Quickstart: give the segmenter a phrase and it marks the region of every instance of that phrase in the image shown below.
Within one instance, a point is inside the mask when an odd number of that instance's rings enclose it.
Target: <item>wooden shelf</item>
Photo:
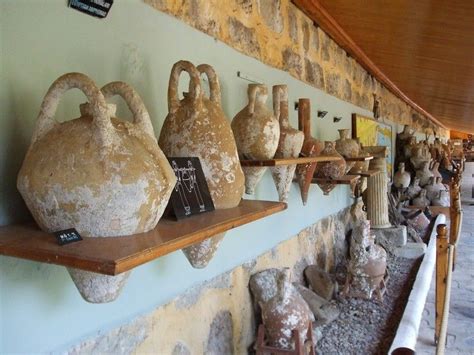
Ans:
[[[353,162],[368,161],[373,159],[375,157],[371,156],[359,156],[361,157],[344,158],[346,162]]]
[[[323,184],[346,184],[351,185],[355,183],[360,177],[359,175],[345,175],[337,179],[331,179],[313,178],[312,183]]]
[[[268,216],[286,209],[287,205],[281,202],[242,200],[238,207],[201,214],[179,221],[168,219],[161,219],[156,228],[149,232],[126,237],[90,238],[85,238],[81,241],[61,246],[57,244],[56,239],[53,235],[42,231],[34,224],[24,225],[15,225],[0,227],[0,255],[9,256],[81,269],[108,275],[117,275],[162,256],[204,240],[217,234]]]
[[[303,164],[319,162],[324,162],[340,160],[342,158],[336,157],[331,157],[318,156],[314,157],[308,157],[288,158],[280,159],[258,160],[241,160],[240,162],[242,167],[270,167],[286,165],[299,164]]]

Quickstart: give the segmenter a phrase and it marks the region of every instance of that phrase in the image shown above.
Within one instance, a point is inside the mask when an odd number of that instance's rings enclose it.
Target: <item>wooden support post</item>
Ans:
[[[435,306],[436,310],[435,317],[435,343],[438,343],[441,327],[441,323],[446,292],[446,285],[448,254],[448,242],[447,228],[445,224],[439,224],[437,227],[437,238],[436,261],[436,285]]]
[[[454,252],[453,271],[456,263],[457,243],[460,232],[461,224],[461,216],[462,212],[460,196],[460,188],[461,172],[459,172],[451,179],[450,190],[450,231],[449,242],[455,246]]]

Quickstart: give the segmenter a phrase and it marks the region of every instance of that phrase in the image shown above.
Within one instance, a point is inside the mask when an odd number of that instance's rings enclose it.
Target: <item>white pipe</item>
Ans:
[[[399,348],[412,349],[414,352],[417,341],[418,333],[427,296],[429,291],[433,273],[436,262],[437,225],[445,223],[446,219],[446,215],[440,214],[436,218],[433,228],[431,232],[427,249],[419,269],[411,292],[401,320],[398,327],[394,340],[388,353],[391,354]]]

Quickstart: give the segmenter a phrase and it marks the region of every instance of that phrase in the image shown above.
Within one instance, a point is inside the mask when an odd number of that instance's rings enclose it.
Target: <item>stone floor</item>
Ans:
[[[447,347],[445,353],[448,355],[455,354],[474,354],[474,206],[469,203],[463,203],[464,216],[460,239],[458,247],[456,267],[453,275],[450,310],[448,323]],[[433,279],[430,291],[426,303],[420,328],[416,350],[416,354],[435,354],[434,336],[435,312],[435,283]],[[464,191],[473,189],[472,175],[467,178],[463,179]],[[474,198],[471,194],[470,198]]]

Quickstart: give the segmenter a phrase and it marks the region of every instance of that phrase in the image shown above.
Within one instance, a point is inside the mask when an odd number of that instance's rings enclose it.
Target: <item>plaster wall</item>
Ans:
[[[141,95],[151,115],[157,136],[167,112],[167,84],[172,65],[178,60],[187,59],[197,64],[206,63],[213,65],[221,80],[223,108],[230,119],[247,103],[246,90],[248,82],[237,77],[238,70],[260,79],[269,86],[284,83],[288,85],[291,103],[302,97],[311,98],[313,117],[313,135],[318,139],[333,140],[338,137],[337,129],[350,127],[351,113],[371,116],[370,110],[338,98],[299,80],[288,73],[246,55],[171,16],[159,11],[138,0],[116,1],[107,19],[99,20],[68,8],[65,1],[39,0],[2,0],[0,4],[0,209],[0,225],[29,220],[30,216],[15,187],[16,176],[31,138],[35,121],[43,96],[52,82],[63,73],[76,71],[87,74],[100,86],[114,80],[123,80],[134,86]],[[258,257],[282,242],[291,239],[308,226],[347,207],[352,203],[347,187],[339,186],[328,196],[324,196],[317,186],[312,185],[307,206],[303,207],[296,184],[291,192],[287,211],[229,232],[209,266],[201,270],[192,269],[180,251],[173,253],[134,269],[127,285],[118,300],[109,304],[95,305],[84,302],[75,288],[65,268],[7,257],[0,257],[0,353],[30,353],[61,352],[112,331],[138,317],[149,315],[184,292]],[[79,116],[78,105],[86,100],[77,90],[66,93],[55,116],[60,122]],[[253,198],[278,200],[271,176],[267,173]],[[324,121],[315,117],[318,108],[329,112]],[[123,105],[119,104],[119,117],[131,117]],[[297,125],[297,111],[290,110],[292,126]],[[344,117],[336,124],[332,122],[332,116]],[[392,123],[394,131],[401,130],[397,123]],[[189,319],[181,318],[183,327]],[[160,318],[155,316],[157,326]]]

